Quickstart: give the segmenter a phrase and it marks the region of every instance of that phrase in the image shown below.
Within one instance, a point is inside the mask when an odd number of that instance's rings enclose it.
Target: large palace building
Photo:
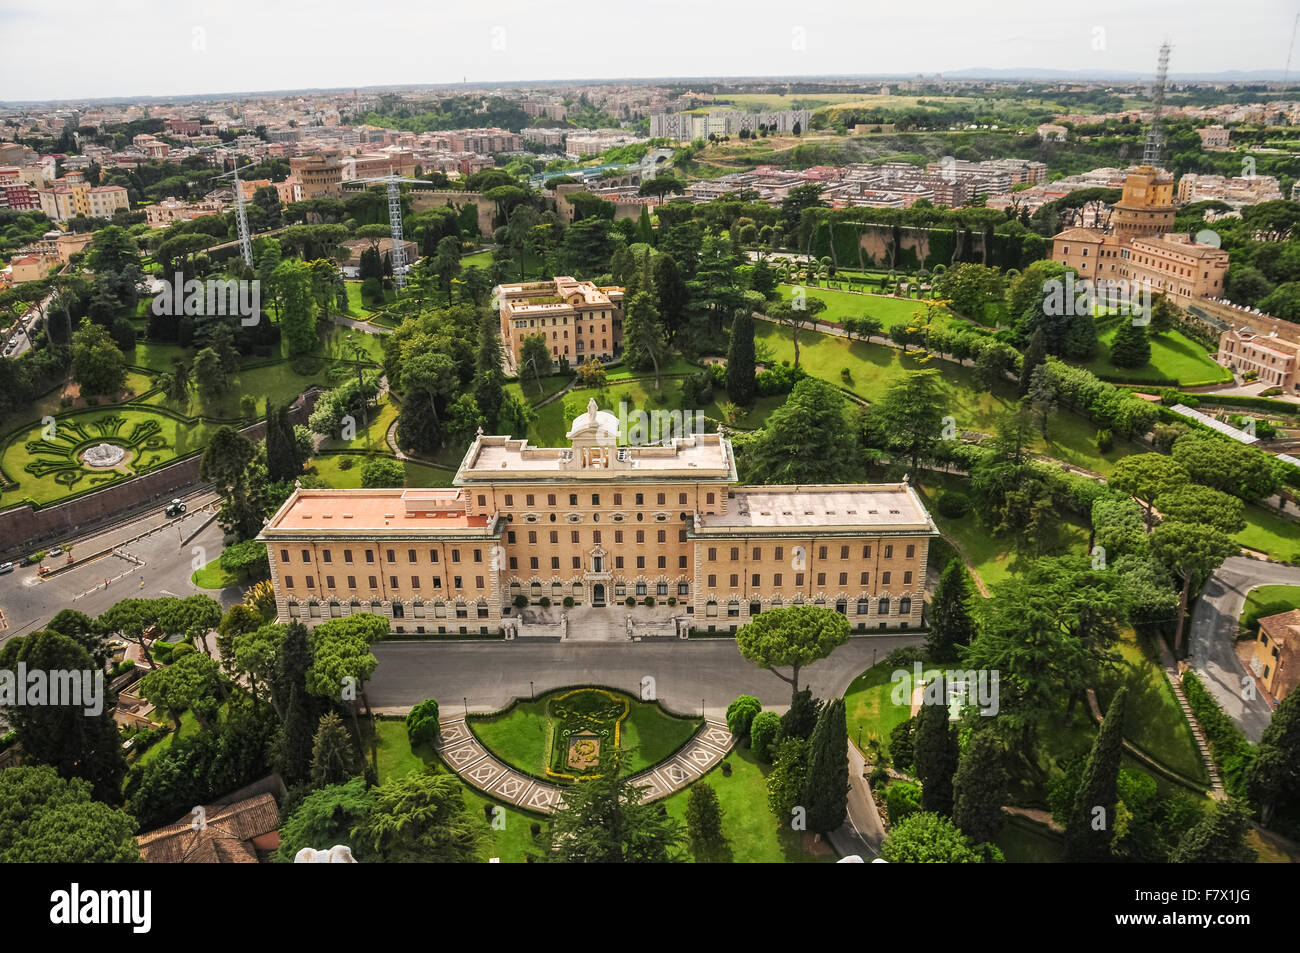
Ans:
[[[496,633],[525,600],[625,614],[627,601],[677,606],[690,627],[704,631],[731,632],[765,609],[803,603],[823,605],[844,614],[856,630],[920,626],[928,546],[937,529],[916,494],[908,485],[739,486],[730,441],[719,433],[676,437],[654,446],[620,446],[618,419],[592,403],[570,428],[568,448],[540,448],[506,436],[477,436],[449,489],[297,490],[266,525],[259,539],[267,544],[280,622],[298,618],[309,625],[360,611],[391,618],[395,632],[426,633]]]

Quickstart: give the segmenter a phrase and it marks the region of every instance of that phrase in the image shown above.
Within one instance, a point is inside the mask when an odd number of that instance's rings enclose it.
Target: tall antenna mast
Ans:
[[[1153,113],[1151,123],[1148,129],[1144,146],[1143,164],[1155,167],[1160,163],[1163,140],[1161,121],[1164,104],[1170,46],[1167,41],[1160,46],[1155,86],[1153,90]]]
[[[1300,26],[1300,12],[1298,12],[1293,23],[1293,30],[1288,50],[1287,58],[1282,79],[1283,86],[1288,82],[1293,49],[1294,49],[1297,30]]]
[[[241,255],[246,265],[251,269],[253,265],[253,259],[250,236],[243,193],[238,174],[239,169],[237,165],[232,171],[220,174],[213,178],[233,177],[237,229]],[[244,168],[252,167],[251,163]]]

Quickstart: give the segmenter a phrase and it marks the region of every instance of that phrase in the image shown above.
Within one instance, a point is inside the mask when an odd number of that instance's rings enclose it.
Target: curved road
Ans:
[[[384,641],[372,646],[379,663],[366,687],[368,700],[377,709],[400,713],[428,697],[439,698],[444,711],[456,712],[455,699],[462,698],[470,710],[491,711],[505,706],[513,697],[529,697],[530,679],[535,693],[566,685],[601,684],[639,694],[644,677],[653,678],[656,697],[671,709],[685,713],[699,712],[702,700],[707,714],[725,717],[726,706],[739,694],[755,694],[766,708],[784,710],[789,704],[790,686],[771,673],[751,665],[740,656],[732,639],[624,642],[554,642],[523,638],[512,641]],[[840,697],[856,676],[897,647],[922,644],[922,636],[915,635],[856,636],[826,659],[805,668],[800,675],[800,687],[811,687],[818,698]]]
[[[1249,700],[1242,697],[1243,681],[1249,674],[1236,656],[1234,645],[1245,600],[1251,589],[1264,585],[1300,585],[1300,568],[1243,557],[1231,557],[1215,572],[1206,584],[1192,614],[1188,662],[1250,741],[1258,743],[1271,718],[1272,705],[1259,694]]]

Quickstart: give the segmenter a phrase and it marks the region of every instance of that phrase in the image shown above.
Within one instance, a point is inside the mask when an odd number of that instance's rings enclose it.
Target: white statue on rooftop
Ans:
[[[590,398],[588,403],[587,410],[590,422],[594,424],[596,422],[598,410],[599,410],[598,405],[594,398]]]

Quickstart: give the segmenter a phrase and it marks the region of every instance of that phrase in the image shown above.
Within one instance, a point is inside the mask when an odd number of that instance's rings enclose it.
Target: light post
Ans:
[[[468,713],[467,704],[467,696],[463,696],[464,713],[467,718]]]
[[[534,684],[532,680],[530,680],[530,700],[535,700]]]

